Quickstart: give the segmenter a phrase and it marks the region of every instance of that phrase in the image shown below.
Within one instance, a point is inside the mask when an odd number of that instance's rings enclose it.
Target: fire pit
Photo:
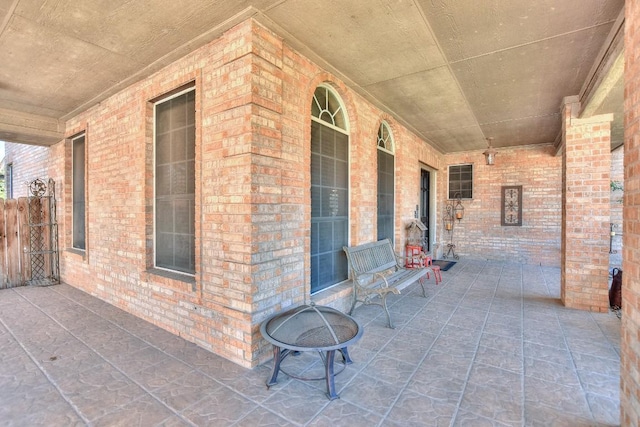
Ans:
[[[333,308],[322,306],[312,305],[303,305],[272,316],[263,322],[260,329],[264,338],[273,344],[274,359],[272,375],[267,383],[267,387],[275,385],[280,371],[294,378],[305,380],[316,380],[325,379],[327,388],[327,395],[330,400],[340,397],[335,391],[334,376],[338,374],[334,370],[335,351],[339,350],[342,356],[344,365],[352,363],[348,353],[347,347],[355,343],[362,337],[363,329],[355,319]],[[282,370],[281,364],[288,355],[303,351],[314,351],[318,352],[324,364],[325,373],[323,378],[307,378],[296,376]]]

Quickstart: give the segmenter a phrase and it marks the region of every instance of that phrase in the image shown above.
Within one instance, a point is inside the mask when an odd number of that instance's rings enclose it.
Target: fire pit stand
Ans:
[[[321,306],[312,305],[305,305],[274,315],[263,322],[260,329],[264,338],[272,344],[274,357],[272,375],[266,384],[268,388],[277,383],[277,377],[280,371],[294,378],[305,380],[326,380],[327,397],[332,400],[340,397],[335,390],[334,377],[344,369],[336,372],[334,366],[336,350],[340,352],[345,366],[352,363],[348,353],[347,347],[355,343],[362,337],[363,329],[355,319],[333,308]],[[315,351],[319,353],[324,365],[324,377],[318,378],[308,378],[292,375],[281,368],[281,364],[287,356],[304,351]]]

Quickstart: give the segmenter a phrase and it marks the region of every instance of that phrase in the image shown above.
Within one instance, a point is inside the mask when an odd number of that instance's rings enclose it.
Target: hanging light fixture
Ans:
[[[489,138],[486,138],[488,142],[488,146],[487,150],[483,153],[485,157],[486,163],[488,165],[494,165],[496,153],[498,152],[491,146],[491,143],[493,139],[492,137],[487,137]]]

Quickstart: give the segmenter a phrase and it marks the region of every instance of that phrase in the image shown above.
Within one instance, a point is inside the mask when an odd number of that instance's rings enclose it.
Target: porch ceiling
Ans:
[[[624,0],[514,0],[510,1],[442,0],[205,0],[176,1],[156,0],[9,0],[0,3],[0,140],[47,145],[61,140],[65,121],[128,85],[147,76],[194,49],[218,37],[225,30],[251,16],[282,36],[289,44],[340,77],[361,94],[445,153],[486,148],[485,137],[494,137],[494,147],[555,143],[561,130],[560,105],[564,96],[579,95],[583,103],[583,115],[614,113],[613,147],[623,143],[622,33]]]

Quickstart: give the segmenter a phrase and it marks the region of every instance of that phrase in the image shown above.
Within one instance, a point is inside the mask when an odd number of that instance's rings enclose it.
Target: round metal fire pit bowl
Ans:
[[[335,354],[336,350],[340,351],[344,365],[352,363],[348,353],[347,347],[358,341],[363,333],[363,329],[354,318],[330,307],[312,305],[303,305],[274,315],[263,322],[260,329],[263,337],[273,345],[274,360],[271,378],[267,383],[267,388],[276,384],[278,373],[282,371],[281,364],[287,356],[293,353],[304,351],[315,351],[319,353],[324,364],[325,374],[323,378],[307,378],[297,377],[285,371],[287,375],[304,380],[316,380],[325,379],[327,388],[327,395],[330,400],[340,397],[335,391],[334,377],[336,373],[334,369]]]

